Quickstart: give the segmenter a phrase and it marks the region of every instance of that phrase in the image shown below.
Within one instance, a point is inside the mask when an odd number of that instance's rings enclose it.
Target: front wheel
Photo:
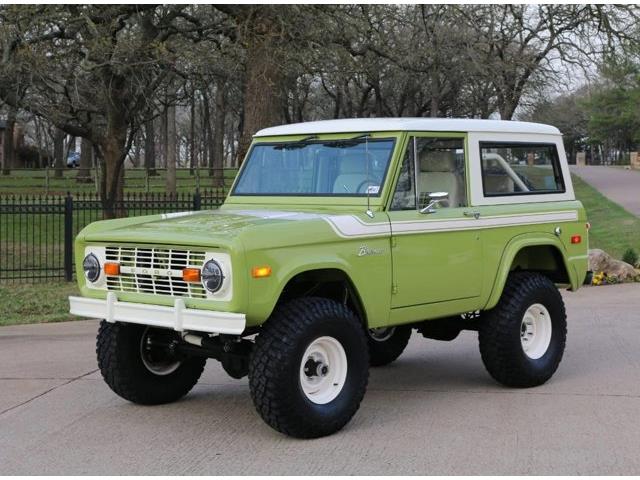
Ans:
[[[502,295],[495,308],[483,314],[479,330],[479,346],[484,365],[493,378],[504,385],[514,387],[531,387],[543,384],[554,374],[562,358],[566,341],[567,326],[565,308],[561,295],[551,280],[541,274],[526,272],[517,272],[509,276]]]
[[[169,346],[177,339],[177,333],[172,330],[148,327],[142,325],[118,323],[113,324],[102,320],[97,338],[97,355],[99,368],[105,381],[112,390],[121,397],[134,403],[152,405],[172,402],[186,395],[197,382],[205,366],[206,358],[178,356]]]
[[[339,430],[348,423],[357,410],[366,390],[369,362],[366,337],[359,320],[347,307],[328,299],[308,297],[294,300],[277,308],[256,340],[249,367],[249,383],[252,398],[256,409],[266,423],[279,432],[298,438],[314,438],[329,435]]]

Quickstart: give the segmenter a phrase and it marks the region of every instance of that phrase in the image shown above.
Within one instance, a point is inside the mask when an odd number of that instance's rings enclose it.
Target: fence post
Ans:
[[[199,190],[196,190],[196,191],[193,196],[193,210],[198,212],[201,208],[201,196]]]
[[[73,273],[72,262],[73,248],[73,198],[69,192],[68,192],[64,202],[64,261],[65,281],[72,281]]]

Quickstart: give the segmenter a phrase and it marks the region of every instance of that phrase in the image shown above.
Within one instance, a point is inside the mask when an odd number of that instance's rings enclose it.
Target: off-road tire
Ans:
[[[99,367],[104,380],[113,391],[121,397],[136,404],[152,405],[168,403],[178,400],[189,392],[197,382],[203,371],[207,358],[191,357],[182,359],[180,366],[174,372],[164,375],[157,375],[150,371],[143,363],[140,351],[140,343],[146,327],[142,325],[118,323],[109,323],[103,320],[100,324],[96,349]]]
[[[279,432],[298,438],[315,438],[333,434],[345,426],[357,411],[367,386],[369,361],[366,336],[359,319],[345,306],[325,298],[307,297],[293,300],[277,307],[257,338],[249,363],[249,381],[251,396],[256,409],[265,422]],[[346,355],[347,363],[346,380],[337,397],[325,404],[314,403],[304,393],[300,379],[301,362],[308,346],[317,339],[326,336],[332,337],[340,343]]]
[[[479,344],[482,360],[489,374],[497,381],[507,386],[524,388],[538,386],[549,380],[556,370],[562,358],[566,341],[567,327],[564,303],[559,291],[551,280],[541,274],[528,272],[517,272],[509,275],[501,297],[495,308],[482,314],[479,331]],[[532,359],[525,354],[520,338],[520,331],[523,317],[528,308],[534,304],[541,304],[547,309],[551,318],[551,337],[547,350],[540,358]]]
[[[389,338],[384,340],[376,340],[369,330],[367,333],[367,337],[369,349],[370,365],[375,367],[387,365],[393,362],[402,354],[406,347],[412,332],[411,328],[407,326],[396,326]]]

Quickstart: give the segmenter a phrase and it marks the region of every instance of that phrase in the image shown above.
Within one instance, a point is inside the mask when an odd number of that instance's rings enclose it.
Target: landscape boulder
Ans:
[[[633,281],[638,274],[634,267],[625,262],[615,259],[601,249],[590,249],[589,251],[588,260],[589,270],[595,273],[599,272],[603,272],[609,276],[615,276],[619,282]]]

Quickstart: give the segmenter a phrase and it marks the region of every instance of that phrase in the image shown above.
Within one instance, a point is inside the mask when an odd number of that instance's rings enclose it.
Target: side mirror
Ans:
[[[422,214],[431,214],[438,212],[433,207],[443,201],[448,200],[449,196],[449,192],[434,192],[427,194],[430,200],[428,205],[418,211]]]

